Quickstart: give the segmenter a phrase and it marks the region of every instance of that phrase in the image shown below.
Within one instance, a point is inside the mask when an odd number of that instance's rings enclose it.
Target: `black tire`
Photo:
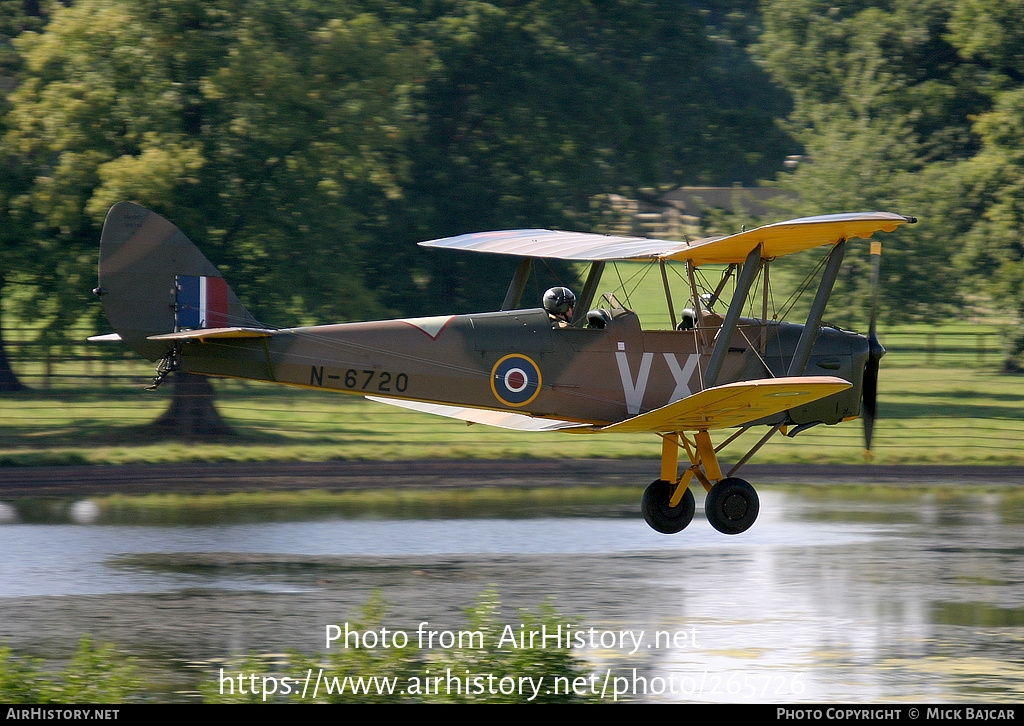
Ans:
[[[738,534],[747,530],[756,520],[759,510],[759,500],[755,490],[746,480],[730,477],[716,483],[707,494],[705,501],[705,512],[708,520],[717,531],[726,534]]]
[[[664,534],[675,534],[684,529],[692,520],[695,510],[695,500],[691,491],[687,488],[679,504],[674,507],[668,506],[675,486],[667,481],[658,479],[647,487],[642,498],[641,507],[646,522],[655,530]]]

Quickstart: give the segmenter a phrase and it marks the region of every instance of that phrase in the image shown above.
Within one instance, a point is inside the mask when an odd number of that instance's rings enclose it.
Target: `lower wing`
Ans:
[[[750,380],[727,384],[707,389],[658,409],[600,428],[603,432],[665,432],[694,431],[736,427],[818,400],[851,387],[850,383],[840,378],[828,376],[808,376]]]
[[[556,419],[535,417],[511,411],[483,409],[399,399],[367,396],[368,399],[417,411],[503,428],[523,431],[605,432],[631,433],[706,430],[740,426],[822,398],[850,387],[850,383],[840,378],[827,376],[763,379],[738,382],[707,389],[658,409],[613,424],[596,425]]]

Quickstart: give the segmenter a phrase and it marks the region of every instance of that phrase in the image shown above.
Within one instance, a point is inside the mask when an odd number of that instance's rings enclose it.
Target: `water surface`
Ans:
[[[763,489],[760,519],[748,533],[721,536],[699,514],[685,532],[668,537],[649,530],[630,503],[535,512],[531,515],[417,519],[327,512],[290,521],[253,515],[245,522],[146,525],[113,521],[90,503],[64,504],[52,521],[39,521],[9,502],[0,513],[0,601],[9,608],[3,632],[17,636],[38,627],[40,607],[72,623],[97,603],[131,602],[136,614],[174,597],[177,616],[195,617],[194,626],[164,622],[158,630],[133,627],[149,645],[166,637],[185,651],[232,655],[231,648],[266,649],[315,640],[323,623],[339,621],[341,603],[355,602],[377,587],[394,603],[392,627],[412,627],[421,620],[449,625],[483,588],[494,587],[512,604],[530,606],[548,598],[571,613],[572,623],[650,637],[655,631],[687,633],[683,642],[629,652],[617,647],[590,649],[586,655],[598,668],[633,678],[628,696],[641,700],[774,702],[1013,702],[1024,696],[1024,512],[996,492],[953,498],[924,493],[894,500]],[[170,567],[126,565],[134,557],[195,557],[215,554],[264,555],[269,562],[288,557],[329,569],[314,578],[244,567]],[[331,575],[332,557],[366,564],[366,571]],[[117,612],[89,620],[122,639]],[[374,562],[400,563],[415,562],[415,569],[372,569]],[[260,617],[281,627],[253,632],[257,606]],[[216,642],[220,632],[233,633],[230,646]],[[221,593],[216,611],[209,604],[208,593]]]

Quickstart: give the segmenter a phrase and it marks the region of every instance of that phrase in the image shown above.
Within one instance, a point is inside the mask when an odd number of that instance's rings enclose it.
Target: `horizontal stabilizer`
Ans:
[[[416,411],[458,419],[468,422],[521,431],[553,431],[578,427],[590,427],[578,423],[561,420],[533,417],[513,412],[428,403],[403,399],[395,399],[367,396],[368,400],[392,405]]]
[[[109,333],[111,334],[97,335],[88,337],[86,341],[93,342],[119,342],[123,340],[118,333]]]
[[[820,399],[851,387],[850,383],[840,378],[827,376],[763,379],[738,382],[710,388],[658,409],[601,428],[601,432],[614,432],[618,433],[694,431],[727,428],[743,425]]]
[[[148,336],[147,340],[167,341],[182,340],[193,340],[204,341],[209,339],[238,338],[267,338],[272,336],[275,331],[260,328],[228,327],[226,328],[216,328],[191,330]]]

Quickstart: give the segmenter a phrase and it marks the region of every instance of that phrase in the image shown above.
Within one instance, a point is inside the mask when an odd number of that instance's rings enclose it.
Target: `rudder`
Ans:
[[[262,327],[242,305],[216,268],[178,228],[165,218],[134,203],[120,202],[109,209],[101,234],[98,293],[106,316],[122,340],[132,349],[150,360],[159,360],[167,354],[167,342],[146,340],[150,336],[191,328]]]

